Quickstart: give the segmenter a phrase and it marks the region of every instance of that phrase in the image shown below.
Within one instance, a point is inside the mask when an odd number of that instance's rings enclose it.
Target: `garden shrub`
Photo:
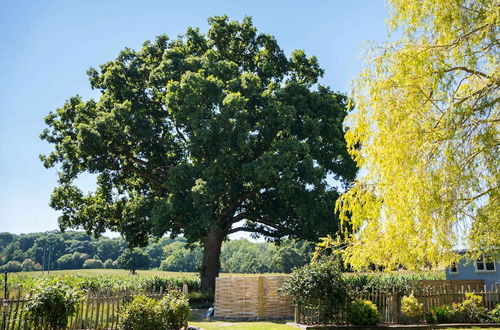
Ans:
[[[498,304],[495,308],[489,311],[486,316],[486,321],[489,322],[496,323],[500,323],[500,304]]]
[[[482,305],[482,297],[471,293],[466,293],[465,295],[466,299],[462,302],[453,304],[452,308],[455,314],[456,320],[462,322],[479,322],[486,317],[486,309]]]
[[[126,304],[119,316],[120,322],[120,329],[129,330],[163,329],[162,327],[161,320],[155,314],[156,300],[152,298],[149,298],[143,295],[139,295],[134,297],[132,301]]]
[[[303,306],[320,307],[320,312],[324,321],[329,321],[337,312],[343,308],[348,300],[348,291],[340,270],[338,263],[330,259],[322,259],[317,262],[295,269],[286,281],[280,291],[284,292],[290,295],[294,298],[295,302]]]
[[[179,290],[171,290],[159,301],[142,295],[136,296],[126,305],[120,313],[120,328],[126,330],[145,330],[149,329],[166,330],[176,330],[182,328],[187,322],[190,312],[187,299]]]
[[[44,282],[34,295],[28,302],[26,308],[27,318],[28,322],[39,327],[47,327],[51,329],[62,329],[66,327],[68,322],[68,318],[76,313],[78,302],[80,301],[81,297],[80,293],[74,289],[71,288],[60,283],[48,282]]]
[[[347,306],[347,321],[354,325],[376,325],[379,321],[381,319],[376,306],[372,301],[360,299],[356,299]]]
[[[190,304],[202,304],[213,303],[214,299],[214,294],[210,292],[204,292],[196,291],[194,292],[190,292],[188,293],[188,297]]]
[[[423,304],[419,302],[412,292],[409,296],[404,296],[401,301],[402,307],[401,305],[401,310],[404,315],[412,320],[420,320],[424,314],[424,309]]]
[[[169,329],[176,330],[181,328],[187,324],[187,320],[190,314],[190,310],[187,298],[179,291],[175,290],[171,290],[167,295],[160,300],[157,306],[157,312],[160,319],[163,325],[166,326],[164,329]]]
[[[489,313],[486,313],[486,309],[482,306],[482,297],[471,293],[466,293],[465,295],[466,299],[460,303],[453,303],[451,306],[447,305],[432,308],[430,312],[426,315],[427,323],[467,322],[471,322],[473,323],[485,321],[490,319]]]
[[[426,319],[427,323],[433,323],[431,324],[442,323],[447,323],[455,321],[455,312],[447,305],[442,305],[444,306],[440,306],[431,308],[430,312],[426,314]]]

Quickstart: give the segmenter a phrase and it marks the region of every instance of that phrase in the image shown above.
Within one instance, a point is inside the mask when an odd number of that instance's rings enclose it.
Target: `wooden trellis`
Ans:
[[[287,276],[243,276],[241,277],[220,277],[216,279],[215,304],[215,317],[228,318],[262,319],[293,318],[293,299],[278,292],[278,289],[282,287]]]

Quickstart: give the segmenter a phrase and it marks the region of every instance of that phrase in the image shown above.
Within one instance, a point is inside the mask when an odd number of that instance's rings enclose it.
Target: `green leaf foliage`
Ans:
[[[354,325],[376,325],[379,321],[381,319],[376,306],[372,301],[360,299],[356,299],[348,305],[346,310],[347,314],[347,318],[348,322]]]
[[[40,137],[53,145],[53,151],[41,157],[45,167],[57,167],[60,180],[52,195],[51,206],[62,212],[59,221],[61,227],[80,227],[99,235],[108,229],[122,233],[131,245],[145,245],[150,237],[184,234],[189,243],[203,242],[211,230],[219,231],[222,239],[231,233],[242,230],[278,239],[284,236],[297,236],[314,240],[321,235],[338,230],[338,222],[332,208],[339,194],[326,180],[328,175],[347,186],[355,177],[357,169],[347,152],[342,123],[348,111],[346,96],[316,84],[323,73],[315,57],[309,57],[300,49],[287,57],[273,36],[258,32],[248,17],[237,23],[224,16],[209,18],[209,32],[203,33],[197,28],[188,28],[184,36],[174,39],[163,35],[145,43],[140,50],[124,49],[116,59],[88,71],[91,86],[101,93],[99,99],[84,100],[78,96],[72,97],[60,108],[49,114],[45,119],[47,127]],[[97,190],[86,195],[74,182],[83,173],[91,173],[97,177]]]
[[[29,323],[37,328],[60,329],[65,329],[68,322],[68,318],[75,314],[77,306],[81,298],[81,296],[78,291],[59,282],[48,281],[41,284],[32,298],[28,300],[26,308],[27,316]]]
[[[331,259],[325,259],[318,262],[309,264],[303,267],[295,269],[292,273],[290,277],[285,283],[281,290],[291,295],[298,304],[304,306],[319,307],[322,318],[327,320],[332,318],[334,314],[343,308],[349,299],[348,288],[346,283],[339,269],[339,264]]]
[[[176,330],[180,329],[187,323],[187,319],[190,315],[190,311],[187,299],[182,293],[176,290],[172,290],[159,301],[142,295],[137,296],[123,308],[120,314],[120,329],[129,330],[147,330],[151,329],[166,330]]]
[[[128,249],[117,259],[117,263],[120,268],[127,269],[131,271],[131,273],[135,273],[136,269],[148,269],[150,261],[149,257],[146,253],[139,249]]]

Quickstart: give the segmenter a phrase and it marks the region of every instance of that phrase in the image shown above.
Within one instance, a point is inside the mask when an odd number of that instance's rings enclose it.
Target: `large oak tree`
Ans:
[[[59,219],[61,227],[81,227],[98,235],[107,229],[120,232],[132,246],[147,244],[148,237],[183,234],[191,243],[201,242],[204,248],[201,276],[203,290],[213,290],[218,273],[221,242],[231,233],[245,231],[275,239],[287,236],[315,239],[320,235],[337,230],[338,222],[333,212],[333,205],[338,196],[337,190],[326,181],[328,176],[347,186],[356,175],[356,167],[347,152],[342,123],[348,111],[346,97],[316,83],[323,73],[315,57],[307,57],[300,49],[287,57],[271,35],[257,33],[249,17],[237,22],[224,17],[209,18],[210,28],[206,34],[190,27],[185,35],[174,40],[162,35],[153,42],[146,42],[140,52],[125,48],[116,59],[89,71],[91,86],[101,92],[101,99],[84,101],[76,95],[46,118],[47,128],[41,137],[54,145],[54,151],[42,157],[45,166],[58,168],[59,182],[52,195],[51,206],[63,212]],[[76,186],[75,179],[83,173],[97,174],[97,189],[86,195]]]

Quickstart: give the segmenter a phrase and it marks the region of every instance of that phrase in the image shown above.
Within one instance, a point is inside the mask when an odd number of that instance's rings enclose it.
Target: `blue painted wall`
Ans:
[[[489,290],[492,285],[496,283],[500,283],[500,258],[495,259],[495,272],[476,272],[475,266],[473,261],[466,263],[466,260],[464,258],[458,265],[458,274],[450,274],[450,266],[446,270],[446,280],[484,280]]]

